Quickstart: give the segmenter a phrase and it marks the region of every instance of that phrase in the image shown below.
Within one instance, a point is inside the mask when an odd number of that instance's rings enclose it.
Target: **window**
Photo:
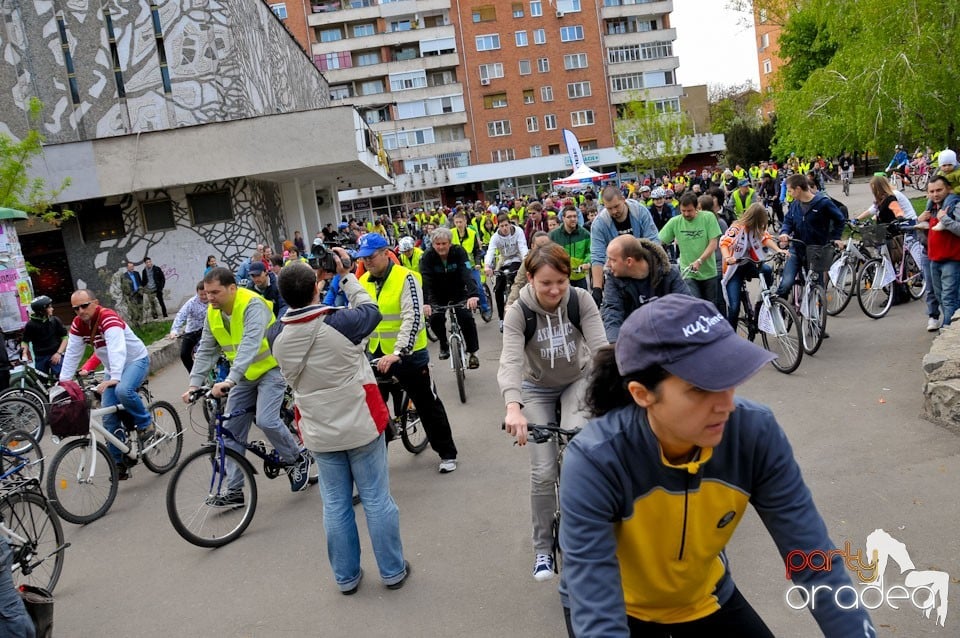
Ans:
[[[426,76],[424,71],[414,71],[414,72],[390,74],[390,91],[400,91],[421,88],[425,88],[427,85]]]
[[[491,137],[505,136],[511,134],[511,126],[509,120],[499,120],[488,123],[488,136]]]
[[[550,144],[548,147],[548,154],[551,155],[559,155],[560,153],[560,145],[558,144]]]
[[[571,113],[571,126],[576,127],[590,125],[595,123],[594,112],[593,110],[583,110],[581,111],[575,111]]]
[[[772,71],[772,64],[770,60],[764,60],[763,64],[763,68],[764,74],[770,74]]]
[[[519,71],[520,75],[528,75],[532,73],[531,68],[531,64],[529,59],[520,59],[519,62]]]
[[[476,36],[475,40],[477,51],[497,50],[500,49],[500,41],[499,34],[492,34],[488,35]]]
[[[530,158],[539,157],[543,156],[542,145],[534,145],[530,147]]]
[[[494,6],[490,5],[473,9],[472,14],[472,21],[475,23],[491,21],[496,21],[496,10]]]
[[[530,15],[534,17],[538,17],[543,15],[542,10],[542,4],[541,0],[532,0],[530,3]]]
[[[349,86],[335,86],[337,87],[330,86],[330,96],[331,100],[338,100],[345,99],[351,97],[351,91]]]
[[[411,20],[407,19],[406,20],[392,21],[390,24],[389,32],[395,32],[410,31],[412,28]]]
[[[512,3],[512,14],[513,18],[524,18],[524,7],[522,3]]]
[[[626,75],[617,75],[611,77],[611,91],[622,91],[639,90],[643,89],[643,78],[642,74],[630,74]]]
[[[530,116],[526,118],[526,124],[527,132],[531,132],[531,133],[539,131],[539,121],[537,116]]]
[[[361,37],[376,35],[375,24],[363,24],[361,25],[355,25],[353,28],[353,38]]]
[[[484,96],[484,109],[505,108],[508,106],[507,96],[506,93],[500,93]]]
[[[552,86],[542,86],[541,89],[541,101],[546,102],[553,101],[554,98],[553,93]]]
[[[360,95],[371,95],[385,92],[384,84],[383,80],[379,80],[367,81],[360,84]]]
[[[557,0],[556,5],[557,12],[570,13],[581,12],[581,4],[580,0]]]
[[[285,3],[275,3],[269,5],[271,10],[279,19],[283,20],[287,19],[287,11]]]
[[[544,126],[545,130],[555,130],[558,128],[556,115],[552,114],[548,114],[544,116]]]
[[[673,71],[656,71],[652,72],[643,73],[643,84],[645,88],[652,88],[666,86],[674,84],[674,76]]]
[[[233,219],[232,209],[229,191],[224,190],[209,192],[187,194],[187,201],[192,213],[194,224],[205,224],[229,221]]]
[[[769,47],[769,35],[768,33],[764,33],[763,35],[762,33],[760,40],[761,46],[761,50],[764,50]]]
[[[491,152],[491,157],[493,162],[497,162],[510,161],[515,159],[515,154],[514,149],[510,148],[505,149],[495,150]]]
[[[532,104],[535,102],[534,89],[523,89],[523,104]]]
[[[141,208],[143,215],[145,231],[152,232],[174,229],[176,228],[172,204],[171,200],[167,199],[144,202],[141,203]]]
[[[534,35],[534,44],[541,45],[546,43],[545,29],[537,29],[533,31]]]
[[[758,11],[759,15],[758,18],[760,23],[765,23],[767,20],[767,13],[766,9],[762,8]]]
[[[123,207],[118,204],[107,205],[105,199],[101,198],[81,203],[76,212],[82,238],[85,243],[97,242],[114,238],[123,237],[126,233],[123,220]]]
[[[479,73],[481,79],[486,80],[504,77],[503,63],[493,63],[491,64],[479,65]]]
[[[591,88],[591,83],[588,81],[581,81],[567,84],[567,96],[571,99],[587,97],[592,95]]]
[[[576,54],[572,54],[564,55],[564,67],[566,70],[570,70],[587,68],[587,53],[578,53]]]
[[[548,73],[550,69],[549,68],[549,58],[538,58],[537,62],[538,66],[538,71],[541,73]]]
[[[343,35],[339,27],[334,29],[329,29],[320,31],[320,42],[323,43],[337,41],[343,39]]]
[[[560,31],[561,42],[566,42],[582,40],[584,39],[584,31],[582,25],[575,25],[577,26],[562,27]]]
[[[680,110],[679,98],[670,98],[672,99],[658,100],[653,102],[654,107],[658,113],[662,113],[679,112]]]
[[[389,107],[384,107],[377,109],[370,109],[363,112],[364,120],[369,124],[373,124],[390,121],[392,120],[390,109]]]
[[[456,77],[454,72],[450,70],[444,70],[432,72],[427,76],[428,86],[432,87],[448,85],[456,83]]]
[[[523,47],[528,46],[528,39],[526,31],[516,31],[515,34],[516,47]]]
[[[362,53],[357,55],[356,66],[364,66],[378,64],[380,63],[380,55],[378,51]]]

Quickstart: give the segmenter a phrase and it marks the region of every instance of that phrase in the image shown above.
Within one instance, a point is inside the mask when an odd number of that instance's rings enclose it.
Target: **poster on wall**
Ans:
[[[24,258],[21,251],[16,231],[12,219],[4,219],[0,225],[0,329],[4,332],[14,332],[20,330],[28,319],[28,308],[34,294]]]

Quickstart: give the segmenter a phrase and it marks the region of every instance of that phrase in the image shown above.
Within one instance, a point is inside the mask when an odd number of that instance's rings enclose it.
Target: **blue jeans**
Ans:
[[[799,256],[793,246],[790,247],[790,256],[785,263],[780,282],[776,292],[778,296],[785,297],[789,294],[795,282],[801,265]]]
[[[942,325],[949,326],[954,313],[960,306],[960,261],[946,261],[942,262],[930,261],[931,283],[938,301],[943,312],[943,320]]]
[[[319,484],[323,507],[323,522],[327,543],[328,558],[338,587],[342,592],[355,588],[361,577],[360,559],[361,548],[352,499],[353,485],[356,484],[366,518],[368,530],[382,581],[388,585],[402,581],[406,575],[399,525],[399,510],[390,493],[386,444],[382,434],[368,444],[349,450],[334,452],[313,452],[319,471]]]
[[[940,315],[940,304],[932,282],[932,277],[930,265],[932,263],[928,258],[924,250],[920,265],[922,270],[924,281],[926,282],[925,299],[927,310],[927,315],[934,319],[939,319]]]
[[[485,294],[481,281],[480,271],[474,268],[472,271],[473,276],[479,291],[479,305],[482,312],[490,312],[490,303]]]
[[[20,594],[14,585],[11,573],[13,556],[12,551],[5,537],[0,534],[0,635],[11,638],[35,638],[34,624],[26,609]]]
[[[62,357],[60,362],[56,364],[52,364],[52,354],[48,355],[39,355],[35,356],[34,366],[37,370],[49,375],[55,379],[59,377],[62,361]]]
[[[132,418],[137,429],[143,429],[149,426],[151,422],[151,416],[137,391],[149,373],[150,357],[144,357],[125,365],[118,384],[107,388],[102,395],[101,405],[105,408],[121,404]],[[126,439],[117,413],[103,415],[103,425],[108,431],[115,434],[118,438]],[[119,449],[108,443],[108,448],[115,461],[122,463],[123,456]]]
[[[739,266],[734,274],[726,284],[727,306],[727,316],[732,326],[736,329],[739,312],[741,283],[745,278],[749,279],[757,277],[757,267],[750,263],[746,263]],[[772,277],[772,269],[769,264],[763,264],[760,269],[760,273],[762,274],[769,285]]]
[[[236,437],[237,441],[228,440],[226,446],[243,455],[246,451],[243,444],[247,442],[247,437],[255,415],[257,425],[265,434],[270,444],[279,454],[282,461],[289,463],[296,461],[300,450],[299,444],[283,422],[280,415],[286,384],[278,368],[273,368],[255,381],[243,380],[229,391],[225,408],[226,413],[245,408],[249,408],[255,404],[255,414],[250,412],[229,420],[226,424],[227,429]],[[242,488],[243,476],[231,461],[227,470],[229,490]]]

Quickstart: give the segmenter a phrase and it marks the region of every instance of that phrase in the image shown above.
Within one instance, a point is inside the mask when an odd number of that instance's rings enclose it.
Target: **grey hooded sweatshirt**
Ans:
[[[506,405],[514,401],[522,405],[521,384],[526,382],[545,387],[564,387],[574,382],[584,375],[594,354],[607,343],[599,311],[589,292],[570,286],[556,310],[547,313],[538,303],[532,286],[526,286],[520,292],[520,298],[536,315],[536,329],[530,341],[524,345],[524,314],[518,302],[507,308],[504,319],[503,341],[498,374],[498,383]],[[566,315],[569,299],[572,294],[578,295],[582,333],[575,328]],[[591,353],[589,357],[583,354],[584,348]]]

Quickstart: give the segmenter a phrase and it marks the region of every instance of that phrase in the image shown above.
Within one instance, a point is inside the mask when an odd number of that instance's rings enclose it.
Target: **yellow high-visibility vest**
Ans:
[[[382,320],[371,334],[369,339],[368,350],[374,354],[378,348],[385,354],[393,354],[396,346],[396,340],[402,324],[401,311],[401,297],[405,279],[408,274],[412,274],[419,284],[423,282],[420,273],[395,264],[390,267],[390,273],[377,294],[376,284],[370,281],[370,271],[365,272],[358,281],[376,301],[382,316]],[[414,351],[418,351],[427,347],[427,341],[425,323],[422,323],[420,329],[415,338]]]
[[[246,309],[253,299],[258,299],[263,302],[267,302],[261,296],[254,292],[243,288],[238,288],[231,315],[229,332],[224,326],[222,312],[208,304],[207,315],[212,334],[222,349],[229,362],[233,363],[243,335],[243,316]],[[264,374],[278,365],[270,353],[269,345],[265,336],[261,341],[258,352],[254,360],[244,373],[244,378],[250,381],[255,381]],[[271,310],[267,327],[274,323],[275,318]]]

